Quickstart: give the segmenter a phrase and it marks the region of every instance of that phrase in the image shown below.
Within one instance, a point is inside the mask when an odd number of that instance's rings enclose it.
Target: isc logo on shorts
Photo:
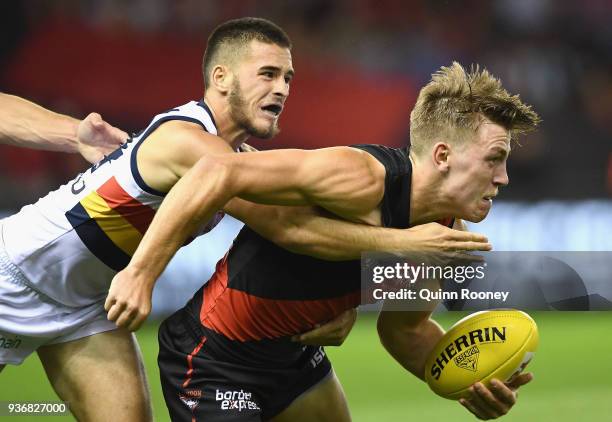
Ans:
[[[313,354],[313,356],[310,361],[312,368],[316,368],[324,359],[326,354],[323,348],[324,347],[319,347],[317,351]]]
[[[217,389],[215,395],[216,402],[220,402],[220,408],[223,410],[237,410],[240,412],[243,410],[260,410],[260,409],[256,402],[252,401],[252,393],[243,390],[235,391],[221,391]]]

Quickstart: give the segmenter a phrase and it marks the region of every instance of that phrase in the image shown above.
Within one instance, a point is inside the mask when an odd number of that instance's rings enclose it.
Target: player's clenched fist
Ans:
[[[104,307],[108,314],[108,320],[113,321],[120,327],[133,331],[137,330],[147,318],[151,310],[152,294],[153,286],[149,283],[139,281],[138,275],[128,268],[116,274],[112,281]]]

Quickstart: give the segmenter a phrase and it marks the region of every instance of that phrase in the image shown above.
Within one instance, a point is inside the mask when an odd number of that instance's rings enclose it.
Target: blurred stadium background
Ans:
[[[349,0],[55,0],[25,0],[0,3],[0,91],[26,97],[54,110],[80,117],[97,110],[110,122],[129,131],[140,131],[155,113],[202,96],[201,58],[207,35],[214,26],[236,16],[262,16],[279,23],[293,39],[296,74],[288,104],[281,120],[282,132],[276,140],[253,143],[260,148],[294,147],[307,148],[358,143],[379,143],[391,146],[407,146],[409,113],[419,88],[438,67],[456,60],[464,64],[480,63],[502,79],[509,90],[518,93],[540,113],[544,120],[540,131],[521,140],[522,147],[514,147],[509,164],[511,184],[505,188],[487,220],[473,228],[488,235],[497,250],[612,250],[612,3],[607,0],[566,1],[536,0],[457,1]],[[612,351],[610,333],[611,313],[544,313],[536,315],[542,334],[541,350],[532,365],[538,379],[521,394],[521,403],[506,420],[609,421],[612,365],[602,357]],[[386,357],[376,338],[372,315],[363,315],[344,347],[330,352],[347,392],[355,421],[415,418],[471,420],[469,414],[455,404],[438,399]],[[158,319],[181,306],[207,277],[241,225],[228,217],[209,237],[200,239],[177,255],[154,294],[154,320],[139,333],[154,395],[157,420],[167,420],[157,380],[155,333]],[[8,214],[37,199],[87,167],[80,157],[0,146],[0,214]],[[7,368],[1,376],[0,400],[17,399],[44,400],[54,396],[35,357],[22,368]],[[446,326],[459,318],[457,314],[440,316]]]

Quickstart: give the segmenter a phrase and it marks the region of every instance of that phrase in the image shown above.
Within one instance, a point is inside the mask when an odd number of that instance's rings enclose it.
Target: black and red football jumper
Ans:
[[[214,275],[185,306],[161,324],[159,335],[159,364],[164,395],[173,421],[257,421],[270,419],[279,413],[300,395],[330,374],[331,365],[322,347],[306,346],[290,341],[291,336],[305,332],[360,304],[361,296],[360,261],[325,261],[283,250],[245,226],[240,232],[228,254],[218,263]],[[409,228],[411,173],[412,169],[407,150],[374,145],[357,145],[379,160],[386,168],[385,191],[381,206],[383,225],[387,227]]]

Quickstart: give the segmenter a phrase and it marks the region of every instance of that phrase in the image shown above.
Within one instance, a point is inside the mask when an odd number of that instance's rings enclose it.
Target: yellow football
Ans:
[[[516,310],[491,310],[474,313],[460,320],[448,330],[435,347],[426,362],[425,378],[432,391],[443,397],[455,400],[469,395],[468,390],[470,386],[479,381],[488,386],[491,379],[495,378],[505,382],[523,370],[532,358],[537,348],[539,340],[537,326],[534,320],[526,313]]]

